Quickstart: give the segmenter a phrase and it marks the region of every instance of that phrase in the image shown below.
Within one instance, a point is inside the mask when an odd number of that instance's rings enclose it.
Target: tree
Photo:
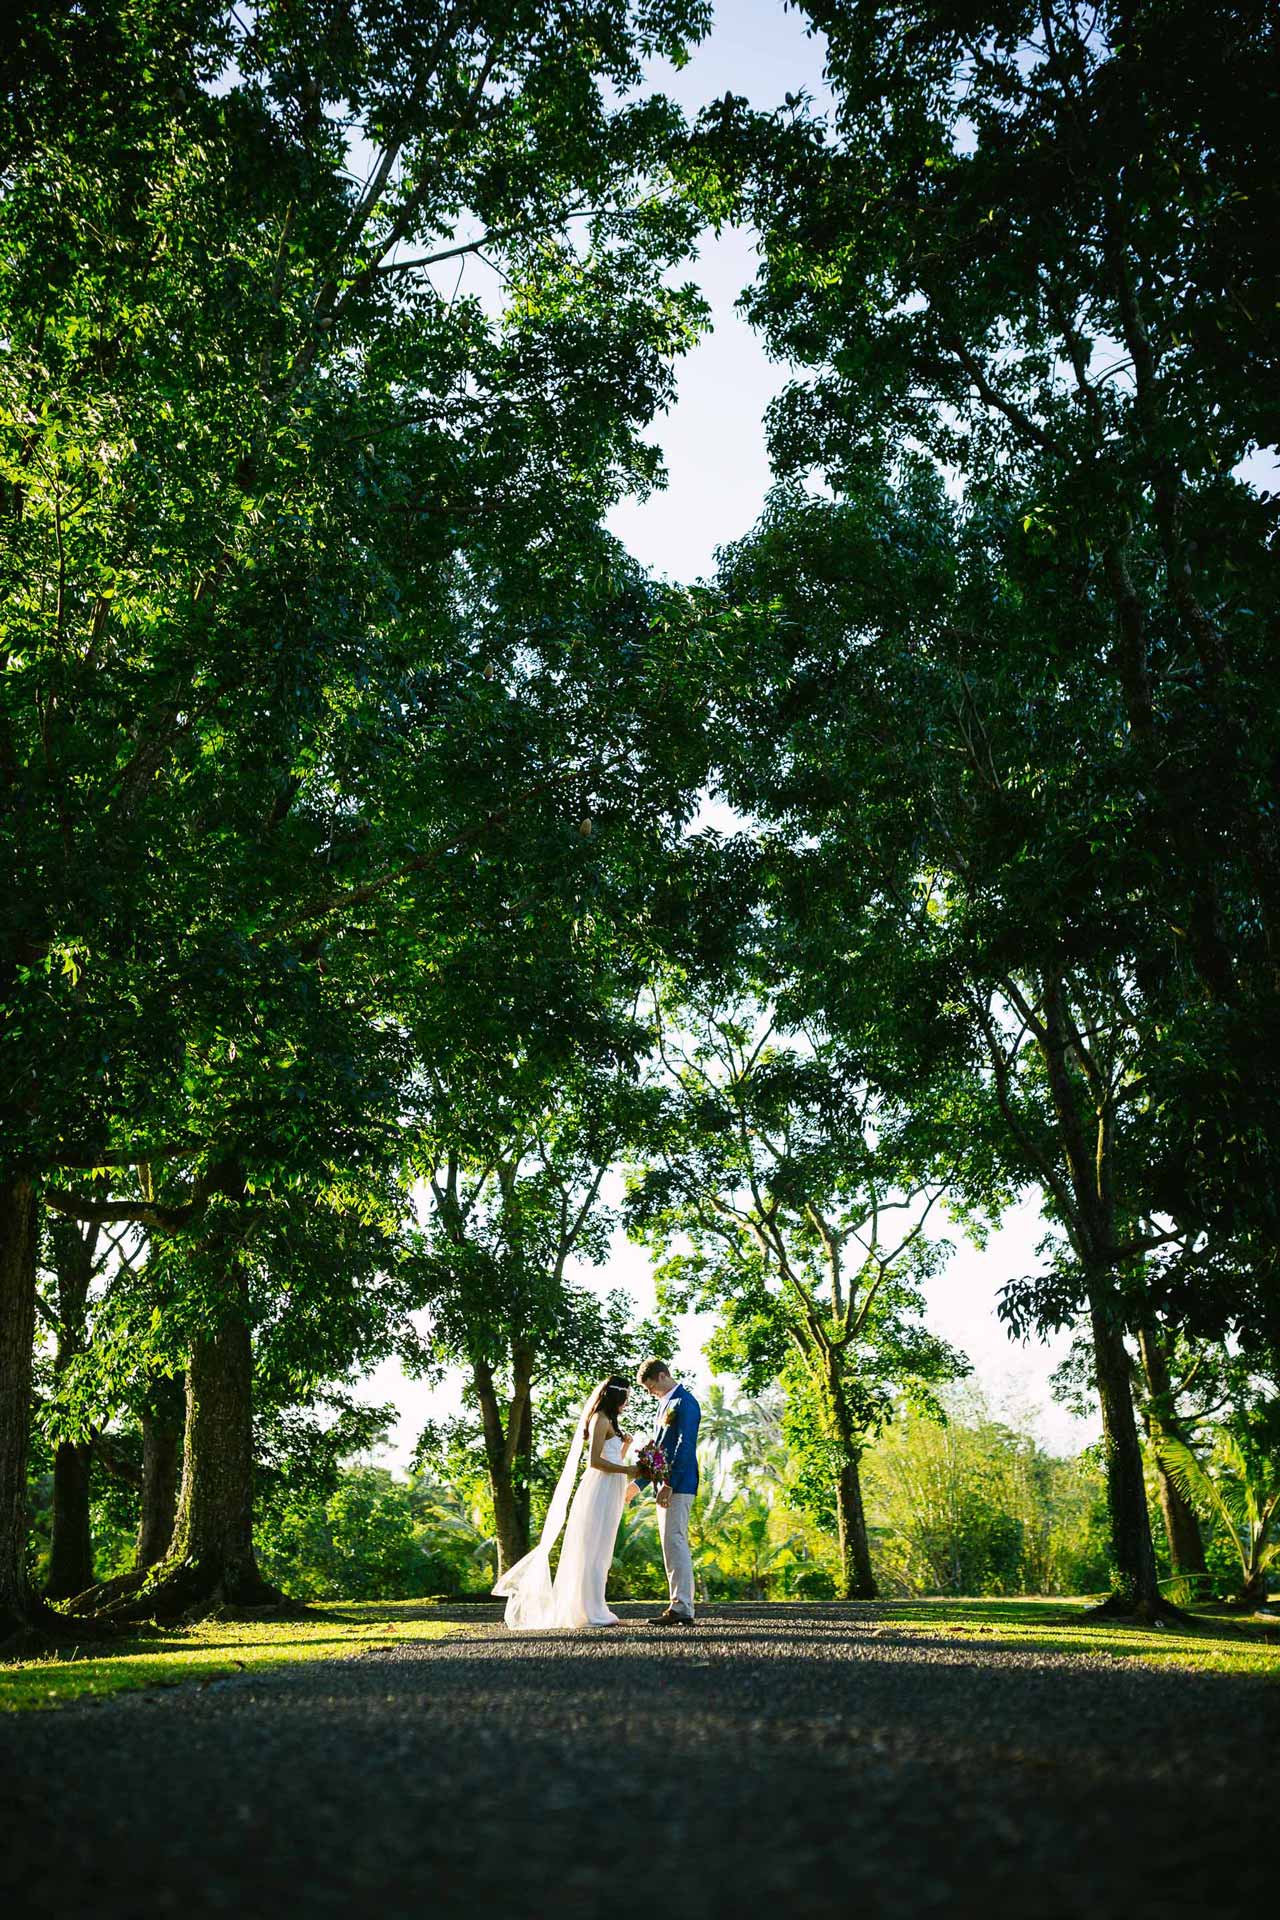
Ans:
[[[1161,796],[1150,814],[1168,856],[1159,884],[1167,907],[1188,887],[1201,907],[1184,932],[1199,975],[1217,996],[1248,998],[1263,956],[1239,910],[1250,897],[1266,925],[1276,906],[1274,853],[1263,822],[1266,720],[1247,705],[1268,672],[1266,543],[1274,514],[1233,476],[1242,458],[1279,425],[1263,404],[1280,338],[1267,290],[1274,267],[1266,239],[1277,192],[1264,141],[1274,28],[1260,4],[1103,6],[1086,17],[1067,4],[994,4],[960,17],[943,5],[818,4],[805,9],[827,37],[836,137],[801,109],[781,132],[760,182],[766,265],[747,303],[774,343],[819,370],[811,386],[790,391],[778,419],[780,451],[843,467],[910,436],[988,487],[1001,466],[1005,498],[1094,555],[1088,588],[1113,630],[1106,670],[1126,699],[1128,745]],[[1174,772],[1158,741],[1179,738],[1202,746],[1202,764]],[[1245,596],[1223,591],[1221,539],[1250,578]],[[1236,860],[1215,834],[1212,822],[1230,822],[1240,835]]]
[[[432,1203],[422,1240],[423,1299],[431,1311],[433,1345],[440,1362],[464,1365],[480,1416],[501,1573],[530,1551],[535,1388],[547,1375],[599,1377],[617,1368],[630,1348],[630,1308],[620,1293],[605,1302],[572,1279],[571,1264],[604,1260],[616,1216],[601,1194],[612,1163],[634,1132],[639,1102],[624,1070],[612,1072],[572,1059],[565,1062],[554,1086],[532,1089],[535,1096],[493,1128],[462,1121],[461,1100],[440,1095],[438,1131],[423,1162]]]
[[[566,617],[566,584],[609,575],[598,519],[620,491],[652,483],[657,464],[638,436],[669,388],[669,360],[694,337],[701,303],[663,280],[698,219],[682,194],[655,191],[683,129],[662,101],[629,100],[647,53],[680,51],[706,22],[701,5],[529,7],[291,5],[193,10],[175,0],[128,14],[97,0],[64,16],[26,14],[5,131],[3,447],[0,456],[8,630],[0,742],[6,876],[0,983],[5,1022],[5,1160],[1,1182],[0,1633],[31,1613],[21,1527],[38,1204],[54,1187],[69,1218],[132,1218],[167,1234],[194,1222],[234,1159],[252,1184],[354,1180],[388,1140],[404,1000],[477,939],[477,921],[529,920],[516,883],[572,892],[589,853],[577,830],[635,784],[612,753],[554,752],[547,713],[529,714],[503,676],[505,644],[562,683],[592,672],[590,619]],[[504,288],[494,311],[438,276],[485,257]],[[349,1097],[307,1106],[312,1071],[323,1060]],[[116,1169],[116,1190],[71,1191],[69,1171]],[[632,690],[651,670],[643,648],[609,673]],[[221,1293],[231,1343],[242,1293],[232,1264]],[[632,745],[657,704],[657,686],[633,699]],[[501,885],[478,864],[519,846]],[[367,140],[367,177],[350,163]]]
[[[51,1541],[46,1593],[52,1599],[66,1599],[83,1591],[93,1583],[93,1549],[90,1525],[90,1477],[93,1450],[91,1433],[77,1432],[73,1426],[59,1433],[54,1443]],[[56,1305],[50,1310],[38,1296],[38,1304],[51,1321],[57,1339],[52,1369],[55,1400],[85,1342],[90,1287],[96,1271],[100,1230],[92,1226],[82,1232],[70,1222],[58,1222],[51,1234],[56,1283]]]
[[[164,1559],[173,1536],[177,1512],[185,1422],[186,1373],[168,1374],[161,1368],[149,1380],[140,1416],[142,1443],[139,1525],[136,1546],[136,1565],[145,1570]]]
[[[403,1481],[385,1469],[358,1462],[341,1466],[331,1479],[281,1484],[259,1519],[264,1564],[304,1599],[407,1598],[483,1590],[493,1581],[493,1544],[457,1490],[416,1476]]]
[[[781,487],[757,539],[725,572],[730,596],[783,611],[756,674],[728,690],[727,787],[741,808],[790,845],[772,885],[807,1001],[843,1037],[872,1028],[841,954],[875,965],[881,1001],[927,1000],[879,1036],[881,1057],[909,1051],[925,1078],[943,1054],[972,1061],[1001,1114],[1005,1181],[1038,1181],[1073,1253],[1011,1299],[1041,1325],[1087,1300],[1098,1351],[1121,1601],[1159,1608],[1123,1336],[1151,1308],[1208,1331],[1274,1341],[1278,1102],[1275,1062],[1274,572],[1268,557],[1277,506],[1235,476],[1241,459],[1276,426],[1259,395],[1277,347],[1265,216],[1276,186],[1253,130],[1267,118],[1269,25],[1258,6],[1216,6],[1209,54],[1203,8],[1009,4],[973,10],[864,3],[807,8],[829,42],[830,125],[797,100],[768,122],[728,99],[703,119],[707,151],[741,188],[762,233],[762,270],[745,303],[772,350],[805,370],[773,408],[769,438]]]
[[[698,1441],[708,1456],[713,1480],[732,1473],[737,1478],[775,1478],[782,1447],[782,1410],[772,1395],[731,1399],[724,1386],[712,1380],[701,1397],[702,1414]]]
[[[1237,1604],[1258,1605],[1266,1600],[1268,1504],[1280,1417],[1275,1379],[1260,1373],[1240,1347],[1194,1340],[1150,1316],[1137,1332],[1132,1359],[1151,1468],[1164,1524],[1172,1573],[1198,1593],[1214,1590],[1233,1561],[1240,1566],[1240,1588],[1232,1597]],[[1055,1375],[1054,1393],[1067,1404],[1077,1406],[1092,1382],[1088,1347],[1078,1339]],[[1212,1568],[1206,1542],[1215,1548]]]
[[[1161,1464],[1182,1496],[1221,1527],[1239,1562],[1240,1584],[1234,1603],[1252,1610],[1267,1604],[1270,1570],[1280,1562],[1280,1481],[1274,1454],[1269,1458],[1244,1438],[1224,1429],[1218,1434],[1212,1458],[1206,1463],[1182,1441],[1166,1435],[1160,1443]]]
[[[652,1157],[629,1180],[629,1212],[636,1231],[660,1248],[688,1240],[688,1250],[669,1251],[658,1277],[673,1305],[717,1305],[725,1316],[708,1350],[714,1365],[740,1373],[750,1393],[781,1377],[790,1394],[788,1439],[804,1445],[818,1498],[834,1507],[845,1597],[875,1596],[860,1478],[861,1455],[905,1396],[930,1405],[934,1386],[967,1370],[961,1357],[922,1327],[920,1282],[938,1266],[943,1251],[923,1234],[940,1185],[902,1155],[891,1111],[851,1078],[836,1046],[812,1030],[788,1046],[768,1008],[748,997],[728,1008],[695,999],[657,1017],[668,1109],[653,1133]]]
[[[1185,1442],[1184,1417],[1178,1406],[1188,1391],[1204,1355],[1194,1356],[1182,1378],[1175,1379],[1170,1364],[1171,1342],[1151,1316],[1140,1327],[1138,1339],[1142,1387],[1140,1406],[1148,1443],[1156,1468],[1160,1506],[1173,1573],[1193,1582],[1204,1579],[1208,1573],[1196,1510],[1168,1471],[1163,1455],[1164,1442],[1171,1439]]]
[[[82,1595],[94,1582],[95,1549],[91,1521],[93,1478],[104,1471],[138,1506],[137,1564],[146,1567],[162,1557],[173,1532],[183,1432],[183,1381],[174,1378],[157,1338],[157,1302],[146,1295],[144,1243],[129,1243],[127,1228],[114,1234],[98,1223],[84,1227],[56,1215],[48,1222],[37,1305],[39,1320],[56,1342],[35,1407],[37,1423],[53,1450],[51,1536],[46,1593],[53,1600]]]
[[[16,1179],[4,1197],[10,1209],[10,1227],[0,1244],[0,1610],[0,1631],[11,1631],[33,1611],[27,1575],[27,1503],[26,1466],[29,1443],[31,1352],[35,1329],[35,1269],[38,1228],[34,1182]]]
[[[1056,1459],[1014,1421],[995,1418],[978,1394],[968,1389],[946,1396],[946,1422],[906,1415],[885,1437],[868,1464],[868,1506],[873,1520],[876,1561],[888,1590],[909,1594],[1082,1593],[1103,1588],[1109,1575],[1105,1486],[1098,1459],[1091,1453],[1071,1459]]]
[[[1014,1141],[1043,1182],[1048,1217],[1063,1227],[1067,1245],[1055,1248],[1042,1273],[1021,1278],[1004,1289],[1000,1311],[1015,1332],[1067,1324],[1083,1305],[1088,1315],[1107,1474],[1116,1585],[1108,1609],[1157,1616],[1167,1611],[1159,1590],[1133,1397],[1133,1373],[1124,1335],[1135,1318],[1148,1314],[1146,1255],[1176,1243],[1177,1233],[1160,1220],[1144,1163],[1143,1116],[1132,1095],[1144,1065],[1145,1009],[1128,988],[1123,964],[1096,963],[1087,970],[1050,966],[1027,993],[1018,981],[1003,1006],[1015,1010],[1020,1027],[1000,1032],[990,1010],[980,1021],[1000,1110]]]
[[[1114,827],[1112,812],[1125,804],[1119,712],[1104,678],[1064,664],[1079,640],[1054,554],[1033,564],[1000,513],[976,499],[954,502],[926,464],[909,456],[890,482],[877,474],[833,502],[780,488],[755,534],[725,558],[723,588],[739,604],[771,609],[771,631],[759,624],[751,680],[726,692],[721,753],[726,791],[744,812],[767,824],[761,840],[762,941],[790,1018],[820,1021],[948,1168],[953,1202],[989,1216],[1034,1182],[1055,1227],[1044,1269],[1006,1288],[1003,1310],[1016,1330],[1071,1323],[1083,1306],[1091,1319],[1107,1448],[1120,1603],[1160,1609],[1124,1331],[1153,1302],[1146,1280],[1187,1251],[1161,1158],[1152,1154],[1154,1088],[1183,1041],[1174,1008],[1180,978],[1146,970],[1151,911],[1141,892],[1142,858]]]
[[[393,1231],[401,1194],[386,1192],[380,1214],[366,1185],[360,1210],[310,1196],[291,1202],[268,1191],[228,1193],[202,1219],[200,1235],[162,1242],[130,1279],[134,1308],[147,1318],[148,1334],[136,1334],[131,1348],[173,1368],[185,1360],[181,1467],[170,1529],[153,1557],[139,1552],[138,1568],[78,1597],[76,1612],[112,1619],[168,1618],[214,1604],[237,1608],[278,1604],[282,1595],[258,1570],[252,1532],[263,1424],[310,1405],[353,1367],[368,1367],[412,1344],[407,1318],[415,1296],[408,1276],[408,1247]],[[334,1430],[334,1441],[350,1431],[349,1420]],[[154,1386],[147,1380],[143,1389],[154,1406]]]

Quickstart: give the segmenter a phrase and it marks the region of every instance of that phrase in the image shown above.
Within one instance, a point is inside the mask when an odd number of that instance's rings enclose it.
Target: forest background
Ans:
[[[194,29],[184,7],[86,7],[66,33],[19,22],[7,191],[10,833],[3,1602],[11,1619],[58,1631],[40,1590],[87,1620],[306,1596],[476,1592],[528,1542],[589,1378],[667,1346],[704,1392],[709,1477],[696,1544],[707,1594],[1096,1592],[1148,1613],[1193,1596],[1264,1600],[1276,1541],[1273,979],[1271,444],[1263,189],[1252,144],[1221,121],[1271,32],[1257,8],[1218,8],[1207,107],[1185,96],[1205,27],[1186,9],[997,9],[966,27],[938,8],[768,7],[576,11],[572,60],[544,9],[382,9],[276,8]],[[659,1574],[650,1512],[627,1519],[617,1590],[654,1592]],[[94,53],[116,80],[91,99],[80,82]],[[400,1402],[396,1470],[375,1464]]]

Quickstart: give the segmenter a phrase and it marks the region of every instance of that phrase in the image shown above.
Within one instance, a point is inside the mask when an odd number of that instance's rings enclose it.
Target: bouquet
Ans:
[[[662,1484],[668,1478],[669,1472],[666,1456],[662,1448],[655,1442],[650,1442],[639,1450],[636,1459],[646,1479],[656,1484]]]

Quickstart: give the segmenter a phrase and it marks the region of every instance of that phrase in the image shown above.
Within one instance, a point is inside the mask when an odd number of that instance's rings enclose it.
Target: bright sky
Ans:
[[[680,365],[678,403],[658,425],[654,436],[663,448],[670,485],[646,502],[623,502],[609,523],[636,556],[655,572],[690,581],[711,572],[717,547],[742,536],[756,520],[770,479],[761,422],[767,404],[786,382],[787,369],[769,361],[760,341],[733,306],[756,272],[753,234],[737,229],[705,239],[694,274],[713,309],[713,329]],[[730,91],[765,109],[778,105],[787,93],[805,92],[822,104],[829,98],[823,80],[823,41],[806,35],[802,18],[776,0],[718,0],[714,30],[682,72],[660,62],[652,68],[652,82],[690,113]]]
[[[737,230],[704,243],[695,273],[713,310],[713,330],[679,368],[678,401],[654,429],[669,472],[669,487],[646,503],[624,503],[612,516],[612,528],[644,565],[673,579],[691,580],[711,572],[717,547],[746,533],[758,515],[770,479],[761,422],[765,406],[786,380],[786,369],[770,363],[757,339],[734,310],[734,302],[756,271],[751,235]],[[1070,1452],[1096,1437],[1096,1427],[1075,1420],[1050,1400],[1047,1378],[1065,1351],[1066,1340],[1026,1347],[1011,1343],[996,1317],[996,1298],[1004,1281],[1034,1270],[1040,1229],[1034,1203],[1018,1207],[982,1253],[962,1243],[929,1294],[930,1325],[969,1356],[994,1409],[1033,1417],[1046,1445]],[[824,98],[821,43],[806,36],[800,18],[774,0],[721,0],[713,33],[683,72],[655,68],[653,81],[690,111],[730,90],[761,106],[773,106],[790,90]],[[395,1402],[401,1415],[390,1458],[403,1466],[425,1420],[458,1410],[460,1385],[455,1381],[434,1392],[404,1378],[397,1364],[388,1364],[363,1383],[370,1400]],[[580,1277],[603,1290],[628,1286],[645,1312],[655,1300],[646,1256],[618,1235],[607,1266]],[[683,1323],[676,1365],[697,1385],[710,1377],[701,1349],[711,1322],[692,1316]]]

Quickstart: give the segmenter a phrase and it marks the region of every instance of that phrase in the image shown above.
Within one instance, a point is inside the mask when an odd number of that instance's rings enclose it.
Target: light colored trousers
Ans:
[[[658,1508],[658,1523],[665,1567],[668,1578],[671,1609],[692,1619],[694,1612],[694,1580],[689,1538],[689,1517],[695,1495],[673,1493],[668,1504]]]

